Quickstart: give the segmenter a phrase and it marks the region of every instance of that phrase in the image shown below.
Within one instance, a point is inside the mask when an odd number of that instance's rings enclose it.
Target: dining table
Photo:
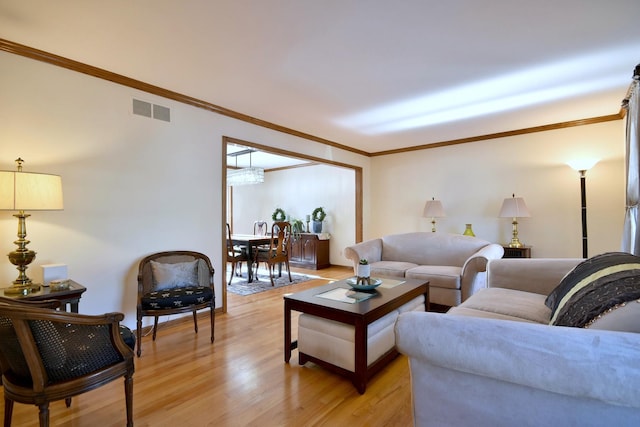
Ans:
[[[239,246],[244,247],[248,256],[249,260],[247,263],[247,282],[250,283],[253,281],[253,262],[255,258],[255,253],[258,247],[264,245],[269,245],[271,240],[271,235],[238,234],[231,234],[231,238],[233,246]]]

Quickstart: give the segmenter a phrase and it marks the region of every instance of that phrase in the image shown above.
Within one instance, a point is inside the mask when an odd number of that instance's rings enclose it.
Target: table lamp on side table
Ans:
[[[8,255],[10,262],[16,266],[19,273],[17,279],[13,281],[13,287],[4,290],[5,294],[25,294],[39,290],[40,285],[34,285],[25,272],[28,266],[35,258],[36,253],[32,250],[27,249],[26,245],[31,242],[26,239],[26,218],[31,216],[24,211],[39,210],[63,210],[63,204],[61,177],[57,175],[38,173],[22,172],[22,166],[23,160],[19,157],[16,161],[17,165],[17,171],[0,171],[0,210],[19,211],[12,216],[18,218],[18,230],[17,235],[18,239],[14,243],[19,247]]]
[[[514,193],[511,198],[505,198],[502,205],[499,215],[499,217],[506,218],[512,218],[512,238],[508,246],[511,248],[520,248],[524,246],[519,240],[517,226],[517,218],[524,217],[531,217],[523,198],[521,197],[516,198]]]
[[[436,232],[436,228],[435,224],[436,224],[435,218],[445,217],[445,213],[442,204],[440,200],[436,200],[432,196],[432,200],[428,200],[425,204],[423,213],[423,217],[430,218],[432,219],[431,224],[432,222],[432,232]]]

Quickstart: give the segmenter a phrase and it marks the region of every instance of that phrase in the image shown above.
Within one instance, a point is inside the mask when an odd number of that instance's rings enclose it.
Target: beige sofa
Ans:
[[[425,232],[410,232],[412,233],[395,234],[362,242],[346,248],[344,252],[346,258],[352,261],[355,275],[357,265],[361,259],[366,259],[371,266],[371,277],[381,276],[388,277],[402,277],[428,280],[430,284],[430,302],[448,306],[456,306],[486,285],[486,265],[488,260],[501,258],[504,252],[503,246],[474,237],[454,234]]]
[[[625,331],[640,330],[640,302],[634,300],[604,313],[586,328],[559,326],[549,326],[551,311],[545,304],[546,297],[582,259],[502,259],[489,261],[487,287],[447,313],[407,313],[401,315],[396,323],[396,347],[410,358],[414,420],[416,426],[540,426],[544,425],[581,426],[611,425],[620,426],[638,425],[640,418],[640,339],[639,333],[604,330],[614,327]]]

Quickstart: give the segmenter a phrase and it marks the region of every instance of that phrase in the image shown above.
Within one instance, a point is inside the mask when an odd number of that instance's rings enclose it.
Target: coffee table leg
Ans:
[[[291,310],[288,305],[288,303],[285,299],[284,308],[284,357],[285,363],[289,363],[291,356]]]
[[[367,372],[367,327],[362,320],[358,320],[355,325],[355,369],[354,377],[352,382],[360,394],[364,394],[366,390]]]

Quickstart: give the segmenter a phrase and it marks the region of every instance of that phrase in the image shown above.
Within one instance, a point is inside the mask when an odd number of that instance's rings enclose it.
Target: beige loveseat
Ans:
[[[589,324],[589,328],[558,326],[549,326],[552,310],[545,305],[545,298],[582,259],[502,259],[489,261],[487,287],[447,313],[407,313],[400,316],[396,324],[396,347],[410,358],[414,420],[416,426],[600,426],[605,425],[626,426],[639,425],[640,414],[640,334],[602,329],[640,330],[640,302],[635,300],[606,311]]]
[[[362,242],[346,248],[344,252],[345,256],[352,261],[355,275],[357,265],[361,259],[366,259],[371,266],[371,276],[400,277],[428,280],[430,284],[430,302],[448,306],[456,306],[480,289],[486,286],[486,265],[488,260],[501,258],[504,252],[503,246],[474,237],[455,234],[424,232],[410,232],[412,233],[394,234]]]

